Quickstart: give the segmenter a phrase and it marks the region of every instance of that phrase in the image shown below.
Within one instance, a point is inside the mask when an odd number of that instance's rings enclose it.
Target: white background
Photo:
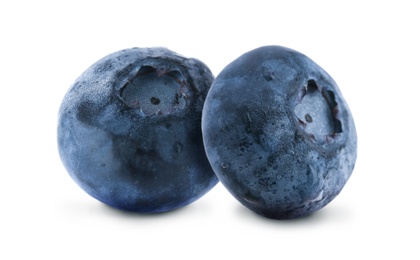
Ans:
[[[419,259],[419,180],[419,137],[420,39],[420,10],[416,1],[274,1],[225,1],[221,3],[198,1],[45,1],[1,1],[0,6],[0,134],[0,241],[0,259],[135,259],[275,259],[384,259]],[[303,52],[325,69],[337,82],[353,113],[359,137],[358,161],[352,176],[340,195],[325,208],[309,217],[290,221],[274,221],[257,216],[242,206],[219,184],[205,196],[191,205],[176,211],[157,215],[142,215],[119,212],[101,204],[84,193],[68,176],[58,156],[56,141],[56,129],[58,108],[65,93],[74,80],[90,65],[109,53],[125,48],[163,46],[186,56],[198,58],[207,64],[216,75],[230,62],[245,52],[264,45],[282,45]]]

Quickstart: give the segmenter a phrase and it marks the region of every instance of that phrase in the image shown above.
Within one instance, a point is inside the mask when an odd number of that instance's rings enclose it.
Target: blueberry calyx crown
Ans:
[[[322,143],[330,141],[340,133],[342,133],[342,126],[341,122],[338,118],[339,109],[333,91],[319,88],[315,80],[311,79],[307,83],[300,91],[298,95],[298,102],[294,109],[294,112],[299,124],[310,137],[314,141],[318,143]]]
[[[178,70],[171,69],[171,70],[164,67],[142,66],[132,79],[129,80],[122,88],[120,92],[121,99],[132,109],[138,109],[140,114],[144,116],[155,115],[161,115],[170,114],[183,109],[187,106],[187,97],[186,93],[187,89],[187,81],[183,74]]]

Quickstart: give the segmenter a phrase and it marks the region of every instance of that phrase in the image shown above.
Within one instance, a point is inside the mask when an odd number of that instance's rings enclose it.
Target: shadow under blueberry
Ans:
[[[102,204],[98,206],[102,212],[103,214],[110,215],[117,217],[127,218],[134,219],[154,219],[171,218],[184,214],[188,214],[188,212],[193,211],[194,211],[195,205],[189,205],[172,210],[166,211],[167,212],[151,213],[134,212],[128,211],[120,210],[105,204]]]
[[[257,221],[261,223],[265,223],[282,226],[300,226],[317,224],[321,224],[329,222],[340,222],[349,220],[351,218],[351,214],[347,208],[339,207],[339,205],[329,205],[311,214],[304,216],[296,218],[290,219],[273,219],[267,218],[256,213],[252,211],[240,204],[238,204],[234,211],[236,217],[241,218],[252,221]]]

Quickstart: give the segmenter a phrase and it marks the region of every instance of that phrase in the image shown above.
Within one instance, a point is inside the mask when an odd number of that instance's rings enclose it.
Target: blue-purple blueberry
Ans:
[[[212,84],[204,105],[202,123],[203,139],[208,159],[220,181],[238,201],[253,211],[268,218],[287,219],[304,216],[319,210],[333,200],[340,192],[348,180],[355,165],[357,150],[357,138],[355,126],[351,113],[336,83],[322,68],[306,56],[296,51],[280,46],[264,46],[244,54],[224,68]]]
[[[214,78],[208,67],[197,59],[188,59],[164,48],[133,48],[115,52],[99,60],[89,68],[75,81],[66,94],[59,109],[58,132],[58,147],[60,156],[65,167],[70,175],[79,186],[91,196],[104,203],[122,210],[151,213],[169,211],[191,203],[207,193],[218,181],[207,160],[202,141],[201,123],[202,107],[209,88]]]

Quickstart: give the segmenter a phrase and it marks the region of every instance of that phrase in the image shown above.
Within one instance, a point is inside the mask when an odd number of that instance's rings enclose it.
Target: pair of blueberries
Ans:
[[[216,78],[205,64],[196,59],[189,59],[164,48],[135,48],[118,51],[99,60],[84,72],[69,89],[61,104],[58,121],[58,148],[63,164],[74,181],[91,196],[108,205],[122,210],[149,213],[165,212],[188,205],[203,196],[220,181],[238,201],[251,210],[267,218],[288,219],[307,215],[322,208],[337,196],[351,175],[356,161],[357,139],[354,122],[348,106],[333,79],[320,67],[306,56],[294,50],[279,46],[264,46],[244,54],[224,68]]]

